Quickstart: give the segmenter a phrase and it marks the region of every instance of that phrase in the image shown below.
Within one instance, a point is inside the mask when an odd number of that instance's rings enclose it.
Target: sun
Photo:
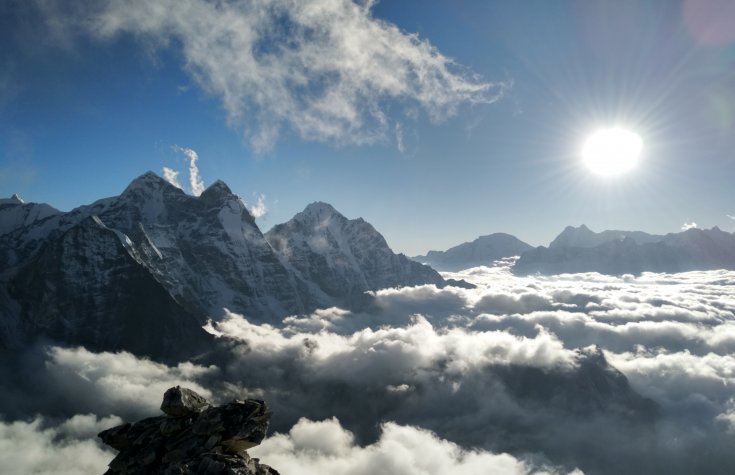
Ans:
[[[624,128],[614,127],[615,128],[600,129],[594,132],[585,140],[582,150],[582,158],[584,163],[593,173],[607,177],[621,175],[633,169],[637,166],[643,143],[639,134]]]

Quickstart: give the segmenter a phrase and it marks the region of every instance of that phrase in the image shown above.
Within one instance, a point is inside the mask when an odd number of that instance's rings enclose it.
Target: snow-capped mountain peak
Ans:
[[[310,204],[288,222],[276,226],[264,235],[271,245],[299,274],[303,279],[317,283],[326,294],[344,303],[362,299],[364,292],[381,288],[424,283],[444,284],[444,280],[431,268],[409,260],[404,256],[393,253],[382,235],[371,225],[363,219],[348,219],[327,203],[316,202]]]
[[[0,199],[0,205],[9,204],[23,204],[25,203],[22,198],[18,195],[17,194],[13,194],[10,198],[4,198]]]

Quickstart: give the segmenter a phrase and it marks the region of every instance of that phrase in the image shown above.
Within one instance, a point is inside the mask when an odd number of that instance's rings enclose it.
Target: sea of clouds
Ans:
[[[715,271],[616,277],[593,274],[517,277],[509,272],[509,262],[445,275],[473,282],[477,289],[425,286],[376,291],[371,309],[356,313],[334,308],[285,319],[281,327],[251,324],[245,316],[227,312],[206,328],[218,337],[215,351],[196,360],[169,366],[125,353],[97,352],[42,343],[4,360],[0,391],[0,465],[5,473],[100,473],[115,454],[97,444],[94,434],[103,428],[157,414],[164,389],[177,384],[188,386],[216,402],[245,397],[265,398],[273,412],[271,436],[251,453],[285,474],[387,473],[391,474],[488,473],[730,473],[735,469],[735,359],[731,354],[735,344],[735,272]]]

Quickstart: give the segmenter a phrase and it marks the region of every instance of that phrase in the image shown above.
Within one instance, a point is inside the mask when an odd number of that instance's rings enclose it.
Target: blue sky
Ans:
[[[587,224],[593,229],[637,229],[659,233],[678,231],[685,222],[735,231],[735,187],[735,32],[735,7],[725,0],[623,2],[589,1],[384,0],[372,6],[315,0],[311,12],[288,0],[271,0],[258,9],[245,0],[215,4],[201,0],[27,2],[11,1],[0,4],[0,196],[18,193],[28,201],[47,202],[64,210],[121,192],[130,180],[148,170],[176,169],[184,184],[189,163],[177,147],[194,149],[205,185],[221,178],[251,206],[263,194],[268,213],[258,221],[264,230],[287,219],[314,200],[328,201],[348,217],[363,217],[381,231],[395,250],[412,254],[441,249],[494,232],[509,232],[534,245],[545,245],[567,225]],[[595,127],[622,124],[641,134],[645,145],[639,168],[617,178],[603,178],[589,172],[578,157],[583,140]],[[251,44],[243,32],[255,24],[258,37]],[[251,48],[258,63],[246,62]]]

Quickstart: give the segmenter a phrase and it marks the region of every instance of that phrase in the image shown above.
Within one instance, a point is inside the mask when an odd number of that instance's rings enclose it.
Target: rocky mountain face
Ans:
[[[189,389],[176,386],[166,391],[161,407],[166,416],[151,417],[132,424],[128,423],[103,431],[99,435],[103,442],[120,452],[109,465],[106,475],[146,474],[150,473],[192,475],[278,475],[277,471],[249,456],[246,450],[260,444],[266,435],[270,414],[264,401],[256,400],[235,401],[213,408],[206,399]]]
[[[11,198],[5,199],[0,199],[0,236],[20,227],[29,225],[36,221],[58,213],[60,212],[47,204],[42,204],[32,203],[26,204],[18,195],[14,194]]]
[[[427,264],[440,271],[456,271],[473,267],[491,265],[493,261],[509,257],[519,256],[524,252],[533,249],[533,247],[509,234],[503,233],[496,233],[479,237],[473,241],[461,244],[444,251],[429,251],[426,255],[412,257],[413,260]]]
[[[614,275],[629,274],[639,274],[643,272],[682,272],[696,270],[735,269],[735,235],[723,231],[716,227],[708,230],[696,229],[659,236],[636,232],[606,231],[602,233],[594,233],[584,226],[580,228],[567,228],[548,248],[540,247],[524,253],[515,264],[513,271],[517,274],[539,273],[544,274],[595,272]]]
[[[445,282],[435,271],[393,253],[376,229],[361,220],[348,220],[326,204],[311,206],[288,223],[274,228],[267,240],[240,199],[221,180],[214,183],[198,197],[187,195],[150,171],[134,180],[121,194],[63,213],[45,205],[26,204],[16,197],[1,201],[2,232],[0,236],[0,347],[19,347],[40,335],[97,350],[125,349],[150,356],[167,354],[177,340],[183,348],[199,348],[207,336],[200,327],[209,319],[219,319],[227,308],[257,322],[279,323],[283,317],[335,305],[350,307],[363,303],[365,291],[391,286]]]
[[[350,220],[339,213],[329,204],[318,202],[309,205],[288,222],[276,226],[266,233],[265,237],[277,253],[293,268],[300,278],[317,286],[322,291],[341,305],[363,299],[365,291],[398,286],[427,284],[445,285],[442,277],[432,268],[412,261],[402,254],[394,254],[381,234],[361,218]]]
[[[12,280],[8,289],[12,298],[20,304],[19,318],[13,322],[16,326],[10,334],[26,339],[38,333],[55,340],[85,345],[89,348],[112,350],[126,350],[163,359],[174,359],[181,354],[179,348],[192,352],[202,351],[210,340],[210,336],[201,330],[195,314],[179,304],[156,280],[128,238],[120,232],[106,227],[96,215],[86,218],[57,237],[48,240]]]

